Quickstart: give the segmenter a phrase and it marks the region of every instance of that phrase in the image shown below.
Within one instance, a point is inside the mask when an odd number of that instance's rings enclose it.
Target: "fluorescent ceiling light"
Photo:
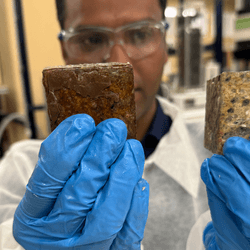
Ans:
[[[168,18],[173,18],[177,16],[177,8],[173,7],[168,7],[166,8],[164,14],[165,12],[165,17]]]

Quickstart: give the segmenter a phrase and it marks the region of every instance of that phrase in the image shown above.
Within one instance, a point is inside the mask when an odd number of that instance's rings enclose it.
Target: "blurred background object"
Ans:
[[[42,71],[44,67],[64,64],[62,58],[57,35],[60,29],[56,19],[56,15],[55,2],[50,0],[39,1],[19,0],[0,0],[0,29],[1,33],[0,40],[0,96],[1,100],[0,117],[0,131],[4,130],[0,138],[1,142],[0,147],[0,157],[13,142],[24,139],[33,138],[45,138],[49,132],[49,128],[46,110],[44,92],[42,84]]]
[[[235,45],[236,47],[234,53],[236,59],[238,63],[237,64],[237,70],[249,70],[250,54],[250,0],[235,0],[236,19],[235,28]]]
[[[234,59],[235,43],[235,18],[236,14],[235,7],[235,0],[229,0],[225,1],[219,0],[184,0],[174,1],[168,0],[168,7],[165,12],[166,18],[170,24],[170,28],[167,34],[167,39],[169,54],[169,61],[165,68],[161,86],[163,95],[177,104],[183,112],[188,122],[204,119],[205,112],[206,92],[206,81],[218,75],[223,71],[233,71],[237,70],[238,62]]]

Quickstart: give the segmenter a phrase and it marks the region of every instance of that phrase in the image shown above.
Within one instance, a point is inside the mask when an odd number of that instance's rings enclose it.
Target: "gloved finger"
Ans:
[[[125,250],[129,249],[134,250],[141,250],[141,242],[144,236],[144,231],[146,224],[148,213],[149,191],[149,186],[146,180],[142,179],[137,183],[134,192],[132,202],[130,209],[122,229],[117,235],[111,247],[111,250]]]
[[[233,164],[237,172],[238,179],[237,182],[239,183],[238,187],[235,191],[236,196],[234,200],[231,205],[232,206],[237,209],[236,215],[241,219],[240,225],[245,236],[250,238],[250,215],[249,211],[250,207],[250,201],[249,197],[250,193],[250,167],[249,169],[250,161],[250,143],[247,139],[239,137],[230,137],[226,142],[223,149],[224,156]],[[239,205],[237,207],[235,203]]]
[[[53,198],[57,197],[58,192],[71,175],[77,169],[82,158],[91,141],[95,131],[95,124],[93,119],[89,115],[83,114],[79,114],[70,117],[63,121],[48,137],[42,144],[40,149],[38,162],[28,184],[27,188],[37,195],[44,197]]]
[[[246,237],[242,234],[238,218],[233,212],[229,210],[225,203],[219,198],[211,191],[207,188],[208,202],[213,222],[214,229],[214,233],[216,233],[215,239],[218,247],[218,249],[225,250],[241,250],[250,249],[250,245]]]
[[[144,153],[140,142],[133,140],[128,140],[125,144],[123,150],[116,161],[111,167],[109,179],[103,188],[99,193],[92,210],[88,213],[85,225],[82,231],[82,235],[79,239],[79,245],[87,243],[102,242],[100,241],[109,240],[111,245],[113,240],[122,228],[130,208],[135,187],[141,178],[144,165]],[[140,221],[137,226],[141,226]],[[131,206],[135,206],[133,202]],[[136,195],[138,197],[137,192]],[[142,223],[143,225],[144,219]]]
[[[95,124],[93,119],[89,115],[79,114],[70,117],[63,121],[48,137],[42,144],[40,149],[38,162],[26,188],[26,193],[21,203],[21,206],[30,216],[39,218],[47,214],[51,209],[56,198],[66,182],[72,174],[78,167],[81,160],[90,143],[95,132]]]
[[[227,185],[229,182],[231,186],[233,184],[235,176],[230,173],[235,173],[235,170],[233,165],[229,162],[227,160],[224,156],[218,155],[214,155],[209,159],[209,158],[205,159],[201,166],[201,177],[203,181],[207,187],[209,189],[222,200],[225,201],[225,195],[223,186]],[[217,184],[221,177],[223,178],[223,181],[221,185]]]
[[[250,161],[250,142],[246,139],[239,137],[232,137],[228,139],[224,145],[223,149],[223,153],[226,158],[234,165],[237,170],[239,175],[240,175],[250,183],[250,167],[249,169]]]
[[[203,243],[206,250],[220,250],[217,245],[216,240],[216,232],[213,226],[213,223],[211,222],[209,222],[205,228],[203,232]]]
[[[250,186],[249,181],[240,174],[238,170],[239,166],[236,168],[231,162],[227,160],[224,156],[215,155],[209,160],[205,160],[202,165],[201,170],[201,177],[208,189],[212,191],[217,197],[221,199],[232,212],[239,218],[238,222],[244,233],[248,237],[250,237],[250,215],[249,211],[250,205],[250,199],[248,199],[250,192]]]
[[[71,177],[65,185],[62,191],[59,195],[52,210],[46,219],[42,224],[47,227],[46,232],[55,237],[70,237],[81,230],[87,214],[92,208],[95,202],[98,193],[105,184],[108,178],[110,171],[110,166],[114,163],[121,152],[126,141],[127,133],[127,129],[125,123],[118,119],[109,119],[100,123],[96,128],[96,132],[88,148],[86,153],[82,159],[80,166],[77,170]],[[122,162],[121,167],[125,164]],[[131,160],[129,164],[133,164]],[[41,225],[39,221],[37,225]],[[128,157],[126,154],[124,157]],[[63,217],[63,219],[57,219]]]

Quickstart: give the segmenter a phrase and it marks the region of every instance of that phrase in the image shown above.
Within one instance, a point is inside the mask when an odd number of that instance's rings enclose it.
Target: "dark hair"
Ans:
[[[62,30],[64,27],[64,20],[66,12],[65,4],[65,0],[56,0],[57,17],[60,24]],[[162,9],[162,15],[163,19],[165,18],[164,13],[167,3],[167,0],[158,0],[160,5]]]

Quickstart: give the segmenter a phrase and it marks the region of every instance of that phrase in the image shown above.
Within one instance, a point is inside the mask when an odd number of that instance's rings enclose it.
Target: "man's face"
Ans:
[[[88,25],[116,28],[127,24],[149,19],[159,21],[162,19],[162,11],[159,4],[159,0],[78,0],[66,0],[67,13],[64,25],[65,25],[64,29],[75,28]],[[107,62],[129,62],[133,65],[134,73],[135,96],[137,119],[139,119],[145,115],[152,108],[156,94],[160,85],[163,67],[167,59],[166,46],[164,40],[157,50],[152,54],[145,58],[138,60],[131,60],[126,53],[121,45],[115,44],[111,51],[110,56],[107,60]],[[73,59],[67,54],[62,41],[62,46],[63,54],[66,64],[72,64],[85,63],[84,59]]]

